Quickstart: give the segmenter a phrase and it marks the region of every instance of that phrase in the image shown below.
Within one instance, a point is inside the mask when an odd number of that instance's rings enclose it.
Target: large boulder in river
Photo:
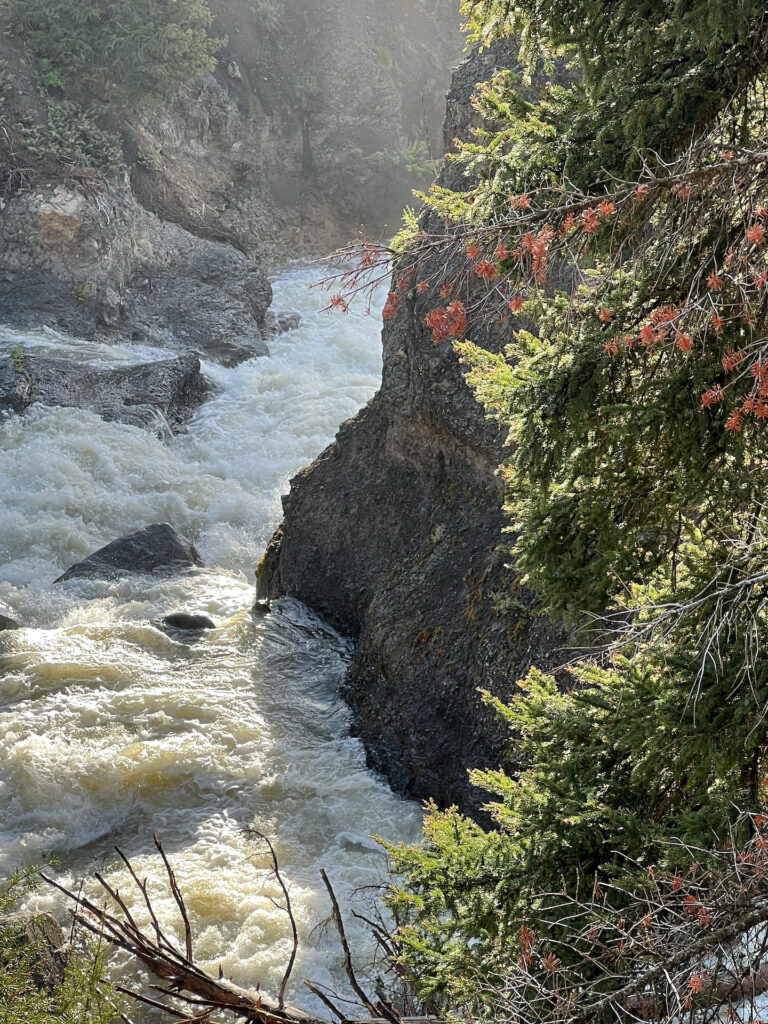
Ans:
[[[11,630],[20,628],[20,623],[15,619],[13,611],[10,607],[2,602],[0,602],[0,632],[7,630]]]
[[[167,524],[153,524],[116,540],[98,550],[87,558],[71,567],[53,582],[59,583],[74,578],[111,578],[126,572],[150,573],[160,570],[180,569],[204,565],[193,544]]]
[[[34,403],[91,410],[105,419],[153,429],[161,435],[178,432],[207,395],[208,386],[196,354],[186,354],[172,359],[122,366],[100,367],[69,360],[35,355],[16,348],[8,357],[0,358],[0,410],[21,414]]]

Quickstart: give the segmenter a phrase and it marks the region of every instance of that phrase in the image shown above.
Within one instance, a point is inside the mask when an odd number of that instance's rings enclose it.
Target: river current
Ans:
[[[11,605],[28,628],[0,635],[0,875],[55,857],[57,876],[73,886],[96,869],[128,891],[113,848],[118,844],[150,884],[165,924],[178,934],[178,924],[152,844],[153,831],[161,836],[189,905],[198,959],[245,985],[276,992],[290,948],[286,915],[271,902],[278,894],[258,847],[244,837],[244,828],[253,826],[273,838],[294,905],[303,943],[295,972],[294,998],[306,1006],[301,978],[337,985],[342,974],[333,935],[313,927],[329,913],[318,870],[325,866],[340,895],[379,884],[387,866],[372,834],[410,841],[418,836],[421,813],[366,769],[362,745],[349,736],[349,716],[337,693],[350,654],[349,645],[296,601],[281,602],[271,616],[251,618],[255,567],[280,517],[280,499],[291,475],[321,452],[342,422],[368,401],[381,380],[380,324],[361,307],[344,316],[323,313],[328,293],[308,288],[318,274],[298,267],[274,282],[276,312],[299,312],[301,326],[270,342],[272,355],[231,368],[202,364],[216,391],[191,420],[187,431],[166,444],[148,432],[74,409],[32,408],[24,418],[0,421],[0,599]],[[207,567],[173,578],[125,575],[118,581],[51,582],[67,567],[127,531],[166,521],[195,540]],[[103,365],[168,357],[164,351],[134,346],[100,346],[45,332],[21,335],[0,329],[0,353],[20,345]],[[194,646],[177,643],[150,623],[175,610],[205,613],[219,625]],[[32,895],[29,905],[63,914],[62,903],[46,890]],[[348,928],[357,949],[369,948],[364,928],[349,915]]]

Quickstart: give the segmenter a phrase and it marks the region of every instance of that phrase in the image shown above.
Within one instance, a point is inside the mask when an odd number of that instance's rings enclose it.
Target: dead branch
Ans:
[[[248,834],[264,842],[267,846],[271,855],[273,873],[283,893],[285,901],[285,909],[290,922],[293,942],[291,954],[281,983],[278,995],[278,1005],[282,1008],[287,987],[295,962],[299,945],[299,940],[296,922],[293,912],[289,893],[281,874],[278,859],[273,845],[267,836],[256,830],[249,830]]]
[[[175,875],[172,869],[158,837],[154,832],[153,837],[154,843],[162,859],[168,875],[170,887],[184,924],[185,932],[186,956],[188,961],[192,963],[193,955],[191,933],[191,928],[184,902],[176,881]]]
[[[183,953],[162,929],[148,892],[147,880],[140,880],[129,860],[121,851],[117,851],[144,903],[150,920],[150,929],[143,929],[137,922],[121,892],[97,873],[95,877],[118,911],[113,913],[84,896],[81,887],[76,893],[43,873],[42,879],[74,904],[73,922],[87,932],[128,953],[166,986],[151,986],[160,995],[185,1004],[188,1008],[182,1011],[172,1004],[122,986],[115,986],[116,990],[140,1003],[174,1016],[175,1024],[210,1024],[214,1013],[225,1010],[251,1024],[332,1024],[314,1014],[285,1003],[285,995],[297,955],[299,943],[298,931],[287,886],[282,876],[273,843],[261,833],[250,832],[266,843],[272,860],[272,870],[283,894],[292,932],[292,949],[276,1000],[257,990],[242,988],[221,975],[213,977],[194,963],[191,925],[185,902],[169,860],[157,835],[152,838],[164,864],[170,890],[183,923],[186,945]],[[388,1001],[370,999],[359,983],[353,969],[351,953],[336,895],[326,873],[321,874],[331,901],[333,918],[343,950],[345,971],[356,997],[371,1015],[369,1024],[421,1024],[434,1018],[403,1018]],[[342,1024],[353,1024],[353,1020],[315,983],[305,982],[308,988]]]
[[[103,938],[141,962],[152,974],[169,984],[172,990],[191,993],[199,999],[208,1015],[215,1010],[227,1010],[253,1024],[329,1024],[315,1015],[291,1006],[280,1006],[278,1002],[259,992],[243,988],[224,978],[214,978],[193,963],[168,940],[150,936],[137,927],[130,915],[121,918],[107,912],[85,897],[68,889],[44,874],[43,879],[75,904],[74,918],[76,923],[95,936]],[[152,1005],[178,1017],[178,1010],[157,1000],[150,1000]],[[146,1004],[150,998],[126,989],[125,993]],[[101,884],[112,898],[114,891],[101,880]],[[177,887],[178,902],[185,903]],[[185,906],[181,918],[188,920]],[[146,886],[138,888],[144,893]]]
[[[333,917],[344,955],[344,967],[351,987],[362,1003],[375,1017],[382,1013],[391,1024],[401,1024],[401,1018],[393,1008],[382,1003],[374,1004],[361,987],[355,975],[349,946],[345,931],[341,914],[335,894],[325,870],[321,869],[321,876],[331,901]]]

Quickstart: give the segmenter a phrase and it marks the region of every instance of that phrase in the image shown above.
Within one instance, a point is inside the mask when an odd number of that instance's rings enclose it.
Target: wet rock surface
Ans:
[[[193,354],[142,364],[102,368],[67,360],[29,354],[18,348],[8,357],[0,359],[0,411],[22,414],[34,403],[50,406],[71,407],[89,410],[110,421],[117,421],[154,430],[160,435],[178,432],[208,395],[209,387],[201,371],[199,358]]]
[[[137,572],[148,573],[163,570],[180,570],[203,565],[202,559],[193,544],[167,524],[154,524],[120,538],[103,547],[70,568],[53,582],[59,583],[74,578],[113,578],[125,572]]]
[[[301,324],[301,316],[297,313],[275,313],[271,311],[267,315],[267,328],[268,332],[274,335],[278,335],[283,334],[298,328]]]
[[[8,630],[12,630],[21,628],[20,622],[16,619],[15,614],[9,606],[0,601],[0,632]]]
[[[462,368],[449,342],[436,346],[422,319],[432,305],[415,291],[403,297],[396,317],[385,325],[382,388],[366,408],[341,428],[333,445],[292,481],[289,495],[284,498],[284,523],[272,541],[259,570],[260,597],[295,596],[359,640],[345,687],[357,731],[365,742],[371,766],[385,773],[395,788],[412,797],[428,797],[477,813],[484,797],[470,785],[466,769],[501,765],[510,759],[508,733],[482,701],[478,688],[506,698],[532,663],[544,669],[558,663],[563,636],[537,612],[532,598],[518,583],[501,547],[504,525],[501,488],[496,470],[504,455],[503,435],[484,413],[465,384]],[[497,46],[481,56],[472,56],[456,73],[449,101],[446,142],[467,131],[475,115],[469,101],[476,83],[491,77],[497,63],[515,64],[510,49]],[[480,344],[497,351],[512,340],[511,325],[490,331],[475,323],[468,334]],[[445,185],[457,172],[450,164],[441,180]]]
[[[87,340],[137,342],[180,352],[197,352],[230,365],[248,358],[267,354],[267,313],[273,293],[256,254],[247,255],[229,243],[202,238],[145,210],[126,185],[104,184],[104,194],[86,195],[60,184],[10,198],[0,213],[0,323],[21,331],[49,327]]]
[[[173,630],[198,632],[208,630],[216,629],[216,624],[207,616],[198,614],[178,613],[174,613],[162,618],[162,625]]]

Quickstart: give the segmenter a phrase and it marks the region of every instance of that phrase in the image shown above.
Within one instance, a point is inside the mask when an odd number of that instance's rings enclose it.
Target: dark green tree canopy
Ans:
[[[749,843],[768,848],[755,826],[766,800],[768,685],[763,652],[768,641],[768,528],[764,497],[768,483],[768,150],[766,5],[752,0],[463,0],[471,38],[485,46],[500,36],[519,36],[523,66],[540,65],[533,90],[523,73],[503,73],[479,88],[475,103],[482,122],[452,158],[467,171],[462,187],[435,187],[424,198],[431,214],[398,240],[398,279],[441,298],[423,319],[437,344],[457,347],[479,400],[509,432],[509,456],[504,465],[511,574],[538,594],[540,614],[599,627],[578,641],[594,651],[571,673],[552,680],[533,671],[514,700],[496,706],[511,727],[509,770],[477,773],[474,781],[490,793],[490,828],[433,808],[422,846],[393,853],[404,880],[392,899],[403,923],[404,957],[426,993],[485,1008],[491,1020],[575,1021],[580,992],[558,987],[558,972],[578,962],[588,980],[594,954],[563,943],[579,913],[596,927],[609,902],[620,920],[651,877],[682,892],[681,875]],[[695,971],[683,981],[683,1001],[668,1019],[715,1020],[689,999],[704,983]],[[509,324],[507,349],[491,354],[473,341],[488,324]],[[533,933],[552,942],[540,981],[532,979]],[[574,910],[574,900],[594,883],[602,908]],[[626,1008],[607,1005],[591,1020],[636,1020]],[[701,934],[706,937],[712,915],[688,894]],[[603,993],[627,983],[618,966],[614,980],[600,980]],[[512,976],[519,979],[514,1003],[499,996]],[[397,283],[387,308],[397,316]]]
[[[12,30],[22,36],[32,51],[62,75],[69,89],[87,86],[103,98],[114,90],[124,99],[166,96],[195,75],[213,68],[220,43],[207,34],[213,18],[206,0],[6,0],[5,9]]]

